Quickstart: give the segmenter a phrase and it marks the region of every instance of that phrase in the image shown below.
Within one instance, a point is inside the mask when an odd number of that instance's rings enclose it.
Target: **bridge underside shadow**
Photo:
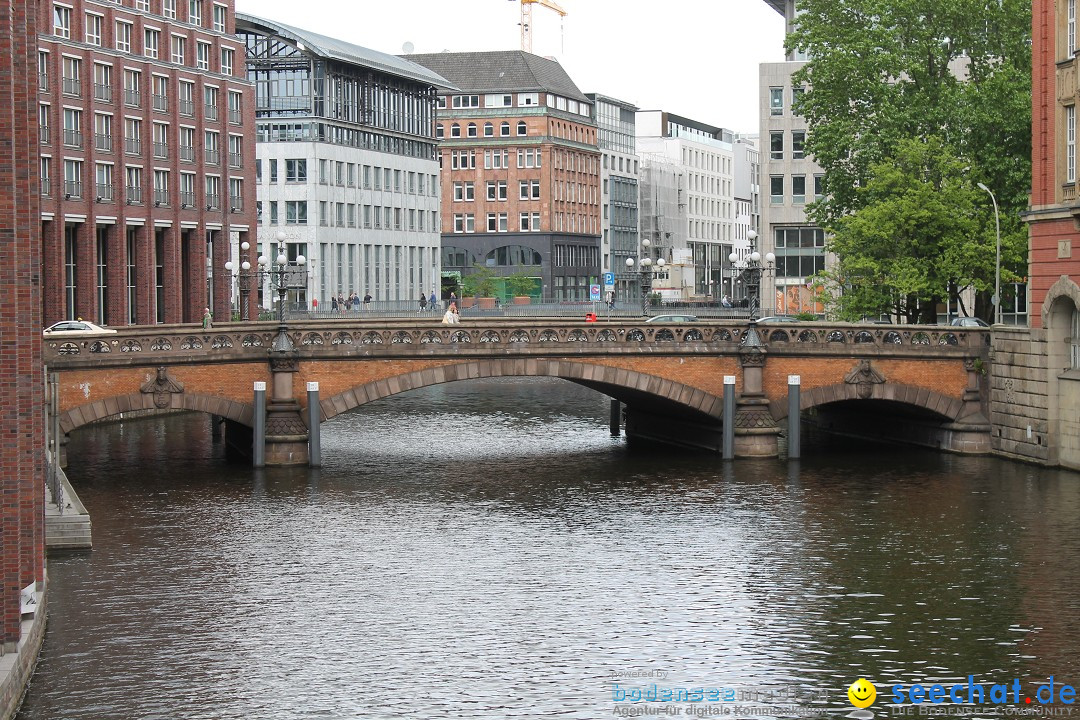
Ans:
[[[686,406],[665,398],[634,389],[602,383],[578,380],[571,380],[575,383],[609,396],[625,406],[625,434],[629,441],[641,440],[720,453],[722,449],[723,435],[723,425],[722,418]]]
[[[862,440],[904,444],[968,454],[980,454],[988,451],[989,432],[986,426],[962,423],[928,409],[899,402],[876,399],[846,400],[817,406],[803,411],[803,424],[810,437],[819,432]]]

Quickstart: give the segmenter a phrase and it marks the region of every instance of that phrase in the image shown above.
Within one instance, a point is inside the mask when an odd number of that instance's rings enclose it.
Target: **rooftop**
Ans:
[[[549,92],[577,101],[590,102],[558,62],[522,51],[492,51],[488,52],[451,52],[409,55],[409,59],[426,67],[455,84],[461,91],[469,93],[522,92]]]
[[[786,0],[765,0],[767,4],[777,11],[781,16],[785,16]]]
[[[424,66],[399,57],[291,26],[243,13],[236,13],[237,33],[246,31],[278,36],[293,43],[300,49],[323,58],[372,68],[395,76],[438,87],[453,90],[457,89],[443,77]]]

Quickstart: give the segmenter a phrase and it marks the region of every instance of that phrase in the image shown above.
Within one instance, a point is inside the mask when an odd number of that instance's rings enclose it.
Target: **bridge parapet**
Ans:
[[[749,324],[711,321],[667,324],[624,320],[599,323],[559,320],[476,320],[456,325],[443,325],[429,319],[413,321],[316,320],[290,324],[289,334],[301,359],[477,354],[499,349],[502,354],[532,356],[594,354],[736,354]],[[278,329],[274,323],[237,323],[207,330],[191,326],[142,326],[119,329],[115,335],[45,340],[44,359],[51,369],[121,366],[131,367],[256,361],[267,357]],[[922,326],[874,326],[828,323],[798,323],[760,325],[757,330],[768,353],[778,355],[983,357],[989,349],[989,329]]]

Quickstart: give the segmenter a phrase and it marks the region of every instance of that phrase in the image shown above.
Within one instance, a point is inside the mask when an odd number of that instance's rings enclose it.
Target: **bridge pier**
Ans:
[[[767,352],[752,321],[739,348],[739,361],[743,375],[742,393],[737,397],[734,421],[734,457],[776,457],[779,453],[778,439],[780,431],[772,415],[763,385],[763,373]]]
[[[296,353],[292,352],[274,352],[270,359],[272,376],[271,393],[267,407],[265,461],[265,466],[292,466],[308,464],[308,429],[303,418],[300,404],[293,396],[293,379],[299,368]]]

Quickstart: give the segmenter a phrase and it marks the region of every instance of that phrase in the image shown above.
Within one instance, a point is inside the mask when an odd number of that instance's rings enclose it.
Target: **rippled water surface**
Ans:
[[[69,475],[94,519],[94,552],[50,559],[50,621],[41,661],[20,720],[195,718],[601,718],[620,712],[613,687],[684,686],[809,693],[831,713],[847,713],[846,685],[863,675],[879,684],[954,681],[970,675],[988,684],[1019,678],[1031,688],[1048,675],[1080,685],[1080,526],[1080,476],[1003,462],[866,446],[809,447],[803,462],[741,461],[726,465],[711,455],[640,451],[608,435],[606,398],[562,381],[488,380],[433,387],[380,401],[324,425],[322,471],[268,469],[263,472],[225,463],[202,415],[108,425],[72,436]]]

